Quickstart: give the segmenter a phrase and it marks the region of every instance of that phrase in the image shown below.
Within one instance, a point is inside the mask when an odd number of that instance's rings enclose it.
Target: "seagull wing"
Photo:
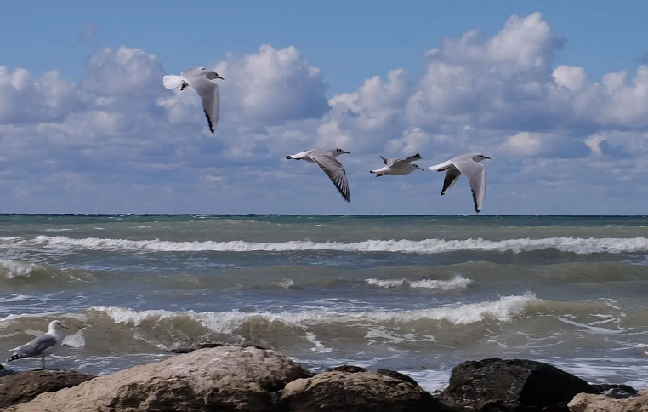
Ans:
[[[421,156],[417,153],[416,155],[407,157],[408,158],[402,159],[393,159],[393,161],[392,165],[395,167],[399,168],[404,166],[414,161],[421,159]]]
[[[208,123],[210,131],[214,133],[217,124],[219,120],[219,88],[218,84],[209,80],[203,75],[192,77],[188,77],[187,81],[196,91],[202,99],[202,104]]]
[[[188,69],[187,69],[181,72],[181,75],[185,77],[194,77],[203,75],[205,73],[206,69],[205,67],[196,67]]]
[[[384,156],[380,156],[383,160],[384,164],[389,166],[390,165],[394,163],[397,159],[382,157]]]
[[[452,161],[450,160],[447,161],[433,166],[430,166],[429,169],[431,170],[444,171],[450,167],[451,167],[454,165]]]
[[[350,202],[350,190],[344,167],[337,159],[330,155],[318,155],[311,158],[327,175],[347,202]]]
[[[36,338],[24,345],[18,347],[14,349],[14,355],[10,359],[15,359],[32,357],[41,356],[48,349],[53,347],[57,345],[57,341],[55,337],[49,334],[45,334]]]
[[[444,195],[446,191],[450,189],[457,181],[459,177],[462,173],[457,169],[453,167],[454,168],[449,168],[447,169],[442,190],[440,195]]]
[[[471,159],[466,159],[459,161],[455,161],[454,165],[459,171],[467,176],[469,180],[469,182],[473,196],[475,207],[475,211],[479,214],[485,194],[486,186],[485,173],[485,169],[483,165]]]
[[[422,158],[418,152],[417,154],[413,155],[401,160],[401,161],[406,163],[410,163],[414,161],[422,159]]]

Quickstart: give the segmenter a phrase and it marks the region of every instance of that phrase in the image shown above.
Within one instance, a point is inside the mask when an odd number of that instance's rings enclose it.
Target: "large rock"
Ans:
[[[548,364],[527,360],[518,359],[506,360],[493,358],[480,361],[464,362],[453,369],[449,385],[439,396],[439,399],[447,405],[459,410],[499,412],[554,412],[569,411],[566,405],[579,392],[598,393],[597,390],[581,379]]]
[[[75,386],[94,378],[96,376],[83,374],[78,372],[65,370],[34,370],[0,377],[0,410],[13,405],[30,401],[40,394],[46,392],[55,392],[62,389]]]
[[[222,346],[213,348],[196,350],[190,353],[176,356],[161,362],[144,365],[121,371],[111,375],[98,377],[75,387],[41,395],[32,401],[7,409],[12,412],[41,412],[46,410],[50,412],[98,412],[173,411],[177,412],[224,411],[267,411],[272,408],[280,390],[289,382],[307,376],[306,371],[298,364],[279,353],[253,347]]]
[[[638,396],[627,399],[617,399],[602,395],[598,395],[582,393],[575,396],[568,405],[570,411],[575,412],[648,412],[648,389],[640,392]]]
[[[402,412],[428,412],[447,411],[443,405],[417,385],[413,384],[402,379],[371,372],[357,372],[331,371],[318,374],[310,378],[296,380],[286,385],[282,393],[280,403],[281,411],[294,412]]]

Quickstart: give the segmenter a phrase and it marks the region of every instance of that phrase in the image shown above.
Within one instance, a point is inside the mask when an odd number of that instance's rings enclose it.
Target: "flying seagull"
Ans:
[[[286,156],[286,159],[303,160],[310,162],[316,163],[327,175],[347,202],[350,202],[350,193],[349,186],[344,167],[337,159],[338,156],[345,153],[351,153],[338,148],[316,148],[318,147],[292,155]]]
[[[24,345],[11,349],[15,353],[7,359],[7,363],[17,359],[35,357],[41,357],[43,370],[45,367],[45,357],[55,352],[60,346],[64,338],[63,328],[68,328],[60,321],[56,320],[49,323],[47,332]]]
[[[369,171],[374,174],[378,177],[386,175],[406,175],[415,170],[424,170],[412,161],[423,159],[418,153],[413,156],[410,156],[404,159],[396,158],[387,158],[380,156],[383,160],[385,166],[381,168]]]
[[[479,213],[483,204],[486,188],[485,171],[484,167],[480,162],[485,159],[491,159],[490,157],[477,153],[468,153],[452,158],[447,161],[437,165],[429,167],[429,170],[446,171],[446,174],[441,194],[442,195],[456,183],[460,175],[464,174],[468,177],[474,201],[475,211]]]
[[[213,134],[219,119],[219,87],[217,83],[210,81],[216,79],[225,79],[214,71],[209,71],[204,67],[197,67],[181,72],[181,75],[168,75],[163,77],[163,84],[166,89],[175,89],[179,87],[181,92],[188,87],[194,88],[202,100],[203,109],[206,116],[209,128]]]

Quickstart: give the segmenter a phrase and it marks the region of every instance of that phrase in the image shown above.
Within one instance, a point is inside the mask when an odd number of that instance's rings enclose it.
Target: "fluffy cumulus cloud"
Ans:
[[[404,156],[420,152],[422,167],[468,151],[479,151],[494,158],[487,163],[488,193],[483,211],[487,213],[645,213],[637,183],[631,180],[648,174],[648,66],[639,66],[634,73],[611,72],[596,80],[587,75],[587,68],[553,64],[567,41],[555,35],[549,23],[538,12],[527,16],[511,16],[492,37],[475,29],[457,38],[431,39],[419,78],[398,67],[383,75],[369,78],[353,90],[326,98],[327,80],[324,73],[305,57],[308,51],[261,45],[257,53],[246,55],[228,54],[208,67],[221,73],[221,119],[215,136],[208,132],[198,96],[190,91],[171,91],[163,88],[164,62],[144,50],[128,47],[99,49],[87,60],[85,75],[77,82],[68,81],[64,73],[53,70],[38,76],[21,68],[0,67],[0,193],[3,197],[3,212],[344,213],[470,213],[473,208],[465,180],[440,199],[441,174],[426,172],[400,177],[375,179],[367,171],[381,164],[377,155]],[[324,174],[313,164],[286,160],[284,156],[316,145],[341,147],[353,153],[342,157],[351,184],[352,204],[344,203]]]

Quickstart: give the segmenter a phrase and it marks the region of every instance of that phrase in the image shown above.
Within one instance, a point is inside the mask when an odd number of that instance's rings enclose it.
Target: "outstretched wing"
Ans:
[[[430,166],[429,169],[431,170],[444,171],[450,167],[454,166],[453,165],[453,162],[450,160],[447,161],[433,166]]]
[[[402,159],[395,159],[393,162],[393,166],[397,167],[401,167],[414,161],[421,159],[422,157],[417,153],[416,155],[407,157],[408,158]]]
[[[337,159],[330,155],[320,155],[313,157],[311,156],[312,159],[327,175],[347,202],[350,202],[350,190],[344,167]]]
[[[391,158],[387,158],[380,155],[380,156],[383,160],[384,164],[388,166],[392,165],[398,159]]]
[[[444,181],[443,187],[440,195],[444,195],[446,191],[450,189],[457,181],[460,175],[462,174],[458,169],[454,168],[448,168],[446,172],[446,175]]]
[[[200,76],[187,78],[188,83],[193,87],[200,96],[202,100],[202,104],[208,123],[210,131],[214,133],[217,124],[219,120],[219,87],[217,83],[211,81],[201,74]]]
[[[471,159],[467,160],[464,160],[454,163],[458,170],[468,177],[475,205],[475,211],[479,213],[484,200],[486,188],[485,173],[485,169],[483,165]]]

